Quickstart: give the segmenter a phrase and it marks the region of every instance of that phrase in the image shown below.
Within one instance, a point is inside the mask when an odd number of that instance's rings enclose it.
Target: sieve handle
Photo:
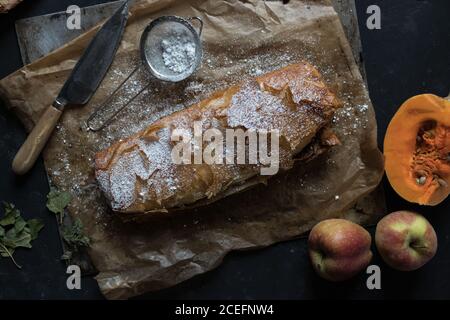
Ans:
[[[138,64],[135,68],[114,90],[94,111],[89,117],[86,122],[86,125],[88,129],[94,132],[99,131],[109,125],[120,112],[124,109],[142,92],[147,88],[149,84],[140,89],[138,93],[132,96],[129,100],[115,108],[112,108],[110,103],[115,99],[117,94],[134,74],[140,69],[141,65],[142,64]]]
[[[199,22],[199,26],[198,35],[201,36],[203,28],[203,24],[204,24],[201,18],[196,16],[187,18],[189,21],[195,21]]]

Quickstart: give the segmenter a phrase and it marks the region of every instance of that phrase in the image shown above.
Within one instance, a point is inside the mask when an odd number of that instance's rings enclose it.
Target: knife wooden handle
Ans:
[[[12,170],[17,174],[21,175],[26,173],[34,164],[40,153],[46,144],[46,143],[55,127],[62,113],[63,112],[51,105],[45,110],[45,111],[17,153],[12,164]]]

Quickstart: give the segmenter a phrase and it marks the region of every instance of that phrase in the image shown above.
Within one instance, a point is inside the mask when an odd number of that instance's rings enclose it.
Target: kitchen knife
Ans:
[[[37,158],[44,147],[59,119],[64,109],[68,105],[83,105],[87,103],[94,93],[103,79],[113,60],[123,34],[128,16],[128,5],[126,1],[115,13],[109,20],[107,20],[92,40],[75,66],[56,99],[44,112],[14,158],[12,165],[13,171],[17,174],[24,174],[33,166]]]

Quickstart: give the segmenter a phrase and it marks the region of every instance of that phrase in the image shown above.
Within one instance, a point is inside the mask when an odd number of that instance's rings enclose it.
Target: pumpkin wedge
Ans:
[[[421,94],[413,97],[404,102],[392,119],[388,127],[384,141],[385,170],[390,184],[399,195],[408,201],[424,205],[436,205],[446,199],[450,192],[450,101],[431,94]]]

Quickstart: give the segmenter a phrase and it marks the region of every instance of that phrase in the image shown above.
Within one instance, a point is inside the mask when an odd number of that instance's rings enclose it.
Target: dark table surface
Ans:
[[[309,264],[305,238],[278,244],[261,250],[231,253],[217,269],[171,288],[154,293],[145,294],[144,298],[207,299],[231,299],[252,298],[256,299],[351,298],[450,298],[450,199],[435,207],[419,207],[408,203],[397,196],[384,179],[388,210],[412,209],[425,214],[435,228],[438,235],[439,247],[435,259],[419,270],[407,273],[394,271],[385,265],[376,252],[372,263],[381,266],[381,290],[368,290],[366,286],[367,275],[363,274],[345,283],[331,283],[318,278],[313,272]],[[411,96],[422,93],[432,93],[446,97],[450,90],[450,0],[357,0],[357,9],[370,95],[377,112],[379,142],[382,142],[388,122],[400,104]],[[26,135],[19,121],[2,106],[0,110],[0,200],[16,203],[26,218],[38,217],[45,221],[45,227],[31,250],[18,250],[14,256],[24,269],[18,271],[8,259],[0,259],[0,299],[46,299],[103,298],[93,278],[83,277],[81,290],[67,290],[65,264],[60,261],[61,251],[56,222],[45,206],[48,186],[41,158],[28,176],[19,178],[12,173],[10,167],[12,159]],[[9,14],[0,16],[0,79],[22,66],[14,25],[17,19],[64,10],[73,3],[81,7],[103,2],[98,0],[26,0]],[[381,7],[381,30],[367,30],[366,25],[366,7],[375,3]]]

